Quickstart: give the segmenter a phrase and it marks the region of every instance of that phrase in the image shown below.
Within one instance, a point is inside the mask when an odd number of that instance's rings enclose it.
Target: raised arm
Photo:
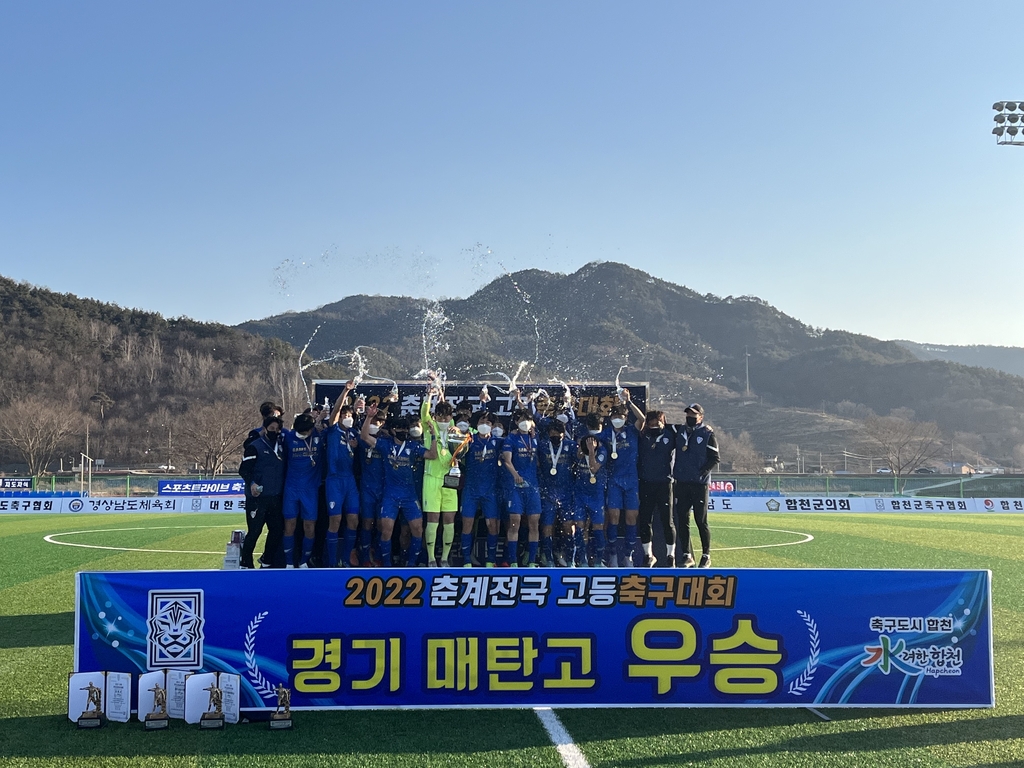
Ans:
[[[636,418],[636,426],[637,430],[641,431],[644,429],[646,422],[646,416],[632,400],[628,389],[624,389],[623,392],[627,405]]]
[[[349,394],[355,387],[353,380],[349,380],[346,384],[343,392],[336,401],[332,409],[329,420],[329,425],[333,426],[338,423],[340,416],[340,410],[347,400]]]
[[[369,431],[371,423],[378,410],[377,404],[370,404],[367,409],[366,416],[361,427],[360,435],[360,439],[371,448],[376,448],[377,440],[375,436],[371,435]]]

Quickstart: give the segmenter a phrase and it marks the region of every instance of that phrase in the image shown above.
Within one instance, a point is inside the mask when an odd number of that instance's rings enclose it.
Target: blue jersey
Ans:
[[[366,443],[360,440],[357,457],[359,462],[361,472],[360,477],[360,487],[362,491],[383,492],[385,477],[384,458],[377,448],[372,448]]]
[[[376,444],[377,450],[383,458],[386,493],[416,498],[420,495],[417,474],[417,465],[422,466],[422,458],[428,449],[421,443],[409,440],[401,444],[390,438],[378,438]]]
[[[298,495],[316,494],[322,479],[324,451],[321,435],[315,431],[308,437],[303,439],[293,430],[283,430],[282,435],[286,472],[285,477],[285,491]]]
[[[599,468],[597,473],[593,475],[595,482],[591,482],[591,475],[588,456],[584,455],[582,445],[577,454],[575,478],[575,493],[577,497],[598,497],[603,501],[608,478],[609,451],[597,435],[598,442],[595,455]]]
[[[501,455],[503,439],[489,437],[485,438],[479,434],[475,434],[470,442],[465,457],[466,474],[465,479],[465,487],[476,489],[494,489],[498,481],[499,463]]]
[[[332,425],[323,434],[323,439],[326,444],[327,477],[341,477],[354,478],[355,450],[350,445],[349,441],[358,438],[358,433],[352,428],[347,429],[337,425]]]
[[[610,479],[634,483],[638,482],[638,454],[640,435],[634,424],[626,424],[621,430],[616,430],[609,424],[599,436],[609,451],[610,465]]]
[[[512,465],[524,481],[535,489],[538,485],[537,470],[537,451],[538,443],[536,438],[531,435],[515,432],[504,439],[503,452],[510,452],[512,457]]]
[[[539,440],[538,453],[539,479],[542,490],[551,495],[560,496],[567,496],[571,491],[573,484],[573,469],[577,454],[577,443],[567,437],[563,437],[559,447],[554,446],[549,439]],[[551,468],[556,468],[556,475],[551,474]]]

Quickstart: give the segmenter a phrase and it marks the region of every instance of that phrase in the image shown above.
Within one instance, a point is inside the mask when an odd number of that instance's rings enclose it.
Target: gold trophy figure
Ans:
[[[93,728],[102,726],[102,689],[90,682],[86,687],[80,688],[80,690],[88,692],[87,705],[86,709],[79,718],[77,722],[79,728]]]
[[[292,723],[290,705],[291,690],[280,684],[274,689],[278,700],[276,711],[271,715],[270,724],[271,730],[282,729],[288,729],[292,728]]]
[[[168,727],[169,721],[167,711],[167,706],[166,689],[162,687],[157,683],[153,688],[147,689],[154,694],[153,699],[153,711],[146,714],[145,723],[146,730],[150,730],[163,729]]]
[[[200,721],[200,729],[214,729],[223,728],[224,724],[224,717],[222,708],[223,704],[223,692],[216,683],[212,683],[209,687],[202,689],[210,692],[208,710],[202,714]]]

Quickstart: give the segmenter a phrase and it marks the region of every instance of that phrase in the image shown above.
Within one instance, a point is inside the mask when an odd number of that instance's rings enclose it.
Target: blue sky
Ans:
[[[1024,96],[1016,39],[1024,28],[1024,3],[461,3],[1,3],[0,7],[0,274],[59,290],[161,312],[229,323],[320,305],[356,292],[462,297],[503,271],[534,267],[570,272],[592,260],[620,260],[665,279],[722,296],[754,294],[809,324],[919,341],[1024,345],[1018,295],[1023,275],[1024,149],[994,145],[991,102]]]

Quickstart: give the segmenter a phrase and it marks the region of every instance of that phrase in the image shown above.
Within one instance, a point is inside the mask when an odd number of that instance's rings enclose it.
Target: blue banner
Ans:
[[[211,495],[244,495],[244,484],[242,480],[237,478],[228,480],[158,480],[158,495],[204,496]]]
[[[33,479],[30,477],[2,477],[0,480],[0,490],[26,490],[31,491],[33,488]]]
[[[293,707],[320,709],[359,707],[709,706],[994,707],[994,689],[989,571],[849,570],[416,569],[336,570],[82,572],[77,577],[75,671],[141,672],[168,668],[238,673],[243,677],[243,708],[275,707],[275,685],[291,687]]]

